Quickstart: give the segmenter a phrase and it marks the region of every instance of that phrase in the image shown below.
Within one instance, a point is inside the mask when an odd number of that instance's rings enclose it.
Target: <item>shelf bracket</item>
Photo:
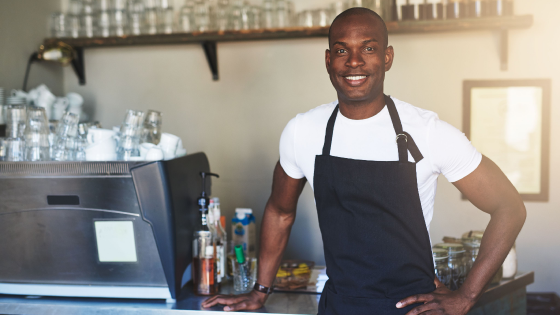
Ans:
[[[217,52],[217,45],[215,41],[203,41],[202,44],[210,69],[212,73],[212,76],[214,81],[218,81],[219,79],[218,65]]]
[[[501,66],[500,64],[501,71],[507,71],[508,69],[509,55],[508,56],[509,50],[509,33],[507,29],[503,29],[501,30],[500,31],[500,60]]]
[[[81,85],[85,85],[86,81],[85,80],[85,69],[83,53],[83,47],[74,47],[74,49],[76,53],[76,55],[74,59],[72,59],[71,64],[73,69],[75,73],[78,78],[80,86]]]

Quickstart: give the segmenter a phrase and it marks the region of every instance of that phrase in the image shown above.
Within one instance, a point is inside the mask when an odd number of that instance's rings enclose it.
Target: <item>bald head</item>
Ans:
[[[386,25],[382,18],[375,12],[369,9],[360,7],[354,7],[356,8],[351,8],[343,12],[336,17],[332,23],[329,30],[329,47],[331,47],[331,35],[337,28],[342,27],[346,27],[348,23],[352,23],[358,20],[365,21],[371,21],[371,27],[375,27],[379,28],[383,35],[385,41],[384,48],[387,48],[388,44],[388,33]]]

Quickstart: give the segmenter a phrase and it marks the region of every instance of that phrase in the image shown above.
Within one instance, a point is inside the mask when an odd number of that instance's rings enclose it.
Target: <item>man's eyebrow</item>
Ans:
[[[346,47],[348,45],[344,42],[335,42],[334,41],[333,46],[338,44],[339,45]]]
[[[361,43],[366,44],[371,42],[375,42],[377,43],[379,42],[375,39],[369,39],[371,40],[366,40]]]

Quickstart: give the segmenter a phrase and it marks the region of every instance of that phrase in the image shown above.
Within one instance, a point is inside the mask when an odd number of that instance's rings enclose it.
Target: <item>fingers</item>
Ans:
[[[246,297],[238,296],[229,296],[219,295],[211,298],[203,302],[202,305],[204,307],[210,307],[214,306],[218,304],[227,305],[231,305],[236,304],[246,299]]]
[[[242,301],[242,302],[230,305],[224,307],[224,311],[234,311],[245,310],[249,310],[248,307],[247,303],[246,301]]]
[[[437,306],[435,303],[429,303],[416,307],[407,313],[406,315],[416,315],[420,314],[424,315],[431,314],[437,314],[437,312],[433,310],[435,310]]]
[[[411,296],[402,300],[396,304],[397,309],[398,308],[403,308],[413,304],[431,302],[434,298],[435,297],[431,294],[421,294],[417,295]]]

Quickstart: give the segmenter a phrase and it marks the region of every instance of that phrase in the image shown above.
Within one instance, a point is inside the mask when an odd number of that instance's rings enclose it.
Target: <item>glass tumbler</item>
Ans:
[[[257,258],[251,257],[247,257],[245,262],[243,264],[239,264],[235,256],[229,256],[230,261],[232,268],[234,291],[239,292],[246,292],[252,289],[255,284],[257,276]]]
[[[162,115],[160,112],[153,110],[149,110],[146,115],[146,117],[143,124],[142,139],[143,144],[145,142],[152,143],[156,145],[159,144],[161,137]]]
[[[120,129],[119,139],[117,149],[117,159],[127,161],[131,158],[140,156],[140,149],[139,151],[140,140],[144,118],[144,114],[142,111],[130,110],[128,109]]]
[[[6,132],[6,136],[10,138],[22,138],[24,135],[26,121],[27,115],[27,110],[25,105],[8,105],[5,109]]]
[[[21,138],[4,138],[5,157],[5,161],[25,161],[25,140]]]
[[[56,12],[51,15],[51,35],[54,37],[59,38],[66,37],[67,35],[67,25],[66,16],[65,14],[60,12]]]
[[[77,131],[79,116],[70,112],[65,112],[58,123],[52,147],[52,154],[51,159],[58,161],[69,161],[74,160],[75,156]]]
[[[25,141],[26,145],[25,154],[25,159],[28,161],[46,161],[50,160],[50,156],[49,152],[50,148],[49,141],[49,127],[44,108],[30,107],[27,111],[27,121],[25,131]]]

